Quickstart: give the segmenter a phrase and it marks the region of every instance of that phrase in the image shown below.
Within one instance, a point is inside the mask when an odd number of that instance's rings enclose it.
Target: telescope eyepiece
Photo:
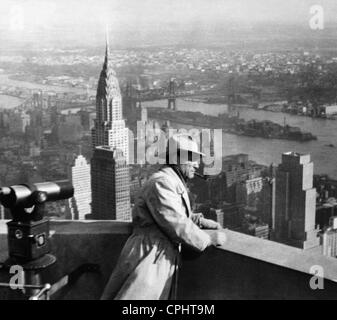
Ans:
[[[0,197],[8,195],[11,193],[11,189],[8,187],[3,187],[1,188],[0,189]]]
[[[10,187],[6,187],[0,188],[0,202],[2,202],[5,207],[18,207],[18,206],[26,208],[36,204],[40,204],[49,201],[55,201],[67,199],[72,197],[74,193],[73,186],[66,181],[58,181],[56,182],[50,182],[38,183],[30,185],[15,185]]]

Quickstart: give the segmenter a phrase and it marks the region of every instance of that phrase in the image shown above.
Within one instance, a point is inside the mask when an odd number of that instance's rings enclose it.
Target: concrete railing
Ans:
[[[180,299],[337,299],[337,260],[325,257],[316,252],[306,251],[273,242],[226,230],[228,241],[225,246],[218,248],[209,248],[202,254],[194,254],[188,258],[184,259],[179,276],[179,284],[178,295]],[[86,273],[73,285],[66,288],[53,296],[54,299],[98,299],[118,258],[124,243],[132,230],[131,224],[126,222],[106,221],[51,221],[51,242],[52,252],[58,259],[56,264],[50,267],[48,271],[42,275],[45,282],[53,283],[83,264],[88,263],[99,264],[101,274]],[[310,281],[313,276],[310,272],[313,266],[319,266],[324,273],[324,290],[313,290],[310,286]],[[4,222],[0,222],[0,261],[4,261],[7,257],[7,230]]]

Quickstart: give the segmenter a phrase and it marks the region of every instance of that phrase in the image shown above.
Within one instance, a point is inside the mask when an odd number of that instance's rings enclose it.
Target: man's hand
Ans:
[[[218,232],[213,232],[210,234],[211,240],[211,245],[216,246],[221,246],[225,244],[227,240],[227,236],[226,236],[225,232],[221,231],[216,231]]]
[[[213,220],[210,219],[200,218],[200,226],[204,229],[222,229],[221,225]]]

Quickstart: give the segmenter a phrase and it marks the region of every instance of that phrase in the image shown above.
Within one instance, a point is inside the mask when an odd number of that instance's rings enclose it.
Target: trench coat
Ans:
[[[147,181],[139,195],[132,212],[133,231],[123,248],[115,268],[105,288],[101,300],[108,300],[112,299],[121,300],[165,300],[169,298],[172,284],[179,257],[179,246],[184,244],[200,252],[210,245],[211,241],[210,236],[198,227],[200,215],[192,214],[187,189],[177,173],[170,166],[165,166],[157,172]]]

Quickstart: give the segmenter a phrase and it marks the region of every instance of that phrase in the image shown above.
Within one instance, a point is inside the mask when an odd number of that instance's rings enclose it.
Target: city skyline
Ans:
[[[10,263],[28,263],[28,269],[46,258],[54,265],[51,278],[39,279],[39,268],[26,274],[25,285],[48,281],[49,286],[42,287],[53,295],[66,284],[76,284],[72,276],[80,269],[89,274],[73,288],[87,299],[103,297],[102,292],[120,291],[115,298],[125,298],[124,290],[142,299],[171,297],[230,299],[309,298],[335,297],[337,246],[337,70],[337,2],[332,0],[152,0],[1,0],[0,7],[0,39],[5,45],[0,47],[0,271],[6,273],[6,279],[0,278],[0,288],[8,288],[8,270],[1,265],[8,255]],[[68,291],[52,298],[70,298],[79,294]],[[164,292],[157,295],[156,286],[162,282]],[[321,291],[320,281],[330,280]],[[28,296],[39,287],[21,293]],[[110,273],[115,263],[120,272]],[[64,277],[57,282],[53,280],[59,275]]]

